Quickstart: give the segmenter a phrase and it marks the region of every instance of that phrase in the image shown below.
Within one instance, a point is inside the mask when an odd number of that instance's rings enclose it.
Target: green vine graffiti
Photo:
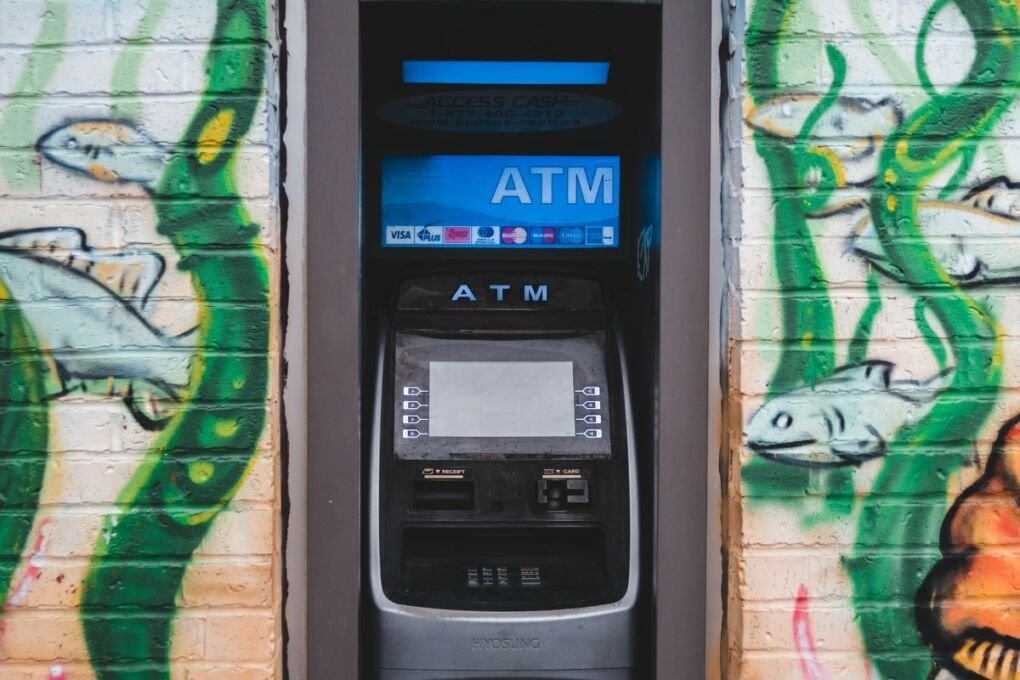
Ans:
[[[825,184],[811,196],[806,197],[791,190],[806,185],[805,174],[813,168],[819,169],[823,178],[831,183],[831,172],[824,160],[807,147],[811,126],[834,100],[845,65],[836,49],[830,49],[828,55],[837,73],[833,87],[809,118],[793,147],[760,131],[755,131],[755,141],[759,155],[764,161],[769,175],[775,209],[773,233],[775,268],[782,294],[782,319],[783,337],[787,340],[770,385],[770,395],[781,394],[806,383],[811,383],[829,375],[834,367],[834,319],[826,282],[808,225],[808,214],[817,203],[826,200],[832,189],[831,184]],[[760,105],[783,89],[779,69],[779,37],[791,21],[799,0],[778,0],[774,2],[758,2],[753,9],[747,39],[748,67],[752,99],[755,105]]]
[[[0,597],[5,597],[30,534],[37,509],[48,455],[49,415],[45,394],[43,358],[39,353],[39,344],[18,305],[8,293],[4,285],[0,283],[0,396],[0,451],[3,457],[0,461],[0,505],[5,510],[0,515]]]
[[[64,0],[49,0],[42,8],[43,21],[32,50],[11,92],[18,98],[9,98],[0,119],[0,138],[5,146],[31,149],[35,134],[34,125],[41,102],[40,95],[55,75],[65,52],[52,47],[61,42],[66,34],[69,21],[68,3]],[[0,172],[8,185],[14,188],[21,188],[38,185],[40,180],[39,169],[31,152],[0,155]]]
[[[87,644],[98,677],[104,680],[164,680],[169,677],[169,653],[176,598],[191,557],[246,475],[264,426],[269,364],[267,358],[269,332],[268,267],[258,245],[258,226],[251,223],[234,186],[233,161],[237,145],[251,126],[264,80],[266,24],[265,0],[219,0],[216,27],[207,59],[207,92],[154,193],[161,234],[167,236],[181,256],[180,268],[188,272],[201,308],[188,402],[156,440],[138,472],[121,495],[124,513],[108,517],[86,579],[81,611]]]
[[[994,0],[953,0],[975,34],[995,34],[999,39],[976,41],[976,55],[964,82],[943,94],[931,89],[931,99],[915,111],[889,139],[881,155],[879,178],[871,199],[871,215],[888,258],[904,273],[905,282],[917,294],[926,296],[926,305],[946,332],[955,369],[953,383],[918,425],[900,432],[869,496],[864,500],[853,558],[847,561],[866,647],[884,676],[901,680],[924,680],[929,671],[911,608],[888,607],[891,598],[912,599],[923,579],[938,558],[938,532],[947,507],[945,499],[946,478],[966,460],[963,454],[992,410],[1002,374],[1002,350],[998,323],[982,305],[959,288],[932,254],[920,230],[919,195],[937,174],[968,152],[968,144],[988,133],[1016,96],[1020,82],[1020,54],[1016,37],[1020,27],[1018,5]],[[927,493],[922,504],[890,502],[890,498]],[[932,23],[929,19],[919,37],[921,54]],[[976,393],[983,397],[962,399],[958,395]],[[896,650],[889,650],[890,640],[899,641]]]
[[[754,136],[757,152],[766,164],[774,203],[773,254],[781,298],[782,352],[768,389],[768,398],[827,377],[834,368],[834,317],[826,280],[808,225],[808,213],[828,199],[834,188],[834,176],[826,159],[810,148],[811,128],[836,100],[845,72],[845,59],[831,46],[826,52],[835,75],[832,87],[806,120],[793,147],[757,129]],[[832,493],[824,493],[824,509],[802,518],[806,527],[848,513],[852,507],[852,474],[845,470],[832,471],[785,467],[755,457],[743,468],[742,478],[752,500],[792,503],[817,495],[820,488]],[[797,0],[761,1],[753,8],[746,40],[748,77],[753,103],[758,107],[784,90],[780,72],[782,36],[788,29],[802,4]],[[816,167],[825,182],[809,197],[795,191],[806,184],[806,177]]]
[[[963,464],[997,400],[1002,376],[1003,352],[1000,327],[990,310],[967,292],[957,271],[948,271],[924,235],[923,196],[936,190],[942,202],[958,195],[975,163],[979,146],[1015,99],[1020,86],[1020,5],[1002,0],[935,0],[922,19],[915,54],[916,77],[924,96],[910,116],[891,127],[880,150],[868,207],[881,253],[871,255],[915,297],[914,316],[918,331],[949,384],[935,389],[930,408],[918,419],[907,423],[889,442],[871,492],[861,500],[855,544],[843,562],[852,584],[854,608],[867,652],[881,677],[891,680],[925,680],[932,673],[931,652],[919,636],[912,603],[920,585],[938,558],[939,530],[947,508],[948,479]],[[783,349],[768,395],[769,400],[805,385],[814,385],[833,372],[831,301],[806,222],[842,183],[836,165],[826,166],[827,155],[808,146],[812,129],[838,99],[846,68],[841,54],[832,46],[826,48],[833,75],[832,85],[807,116],[793,144],[755,127],[755,146],[766,166],[773,195],[775,260],[783,299]],[[851,468],[786,467],[757,458],[744,468],[743,478],[755,498],[770,498],[761,488],[772,484],[772,495],[796,500],[799,484],[825,499],[826,513],[801,514],[805,526],[851,513],[854,507]],[[788,109],[794,100],[784,93],[778,66],[797,0],[759,0],[752,9],[747,45],[750,95],[757,108],[778,95]],[[974,60],[961,83],[945,90],[935,86],[925,63],[926,45],[940,12],[952,4],[958,9],[976,38]],[[850,366],[866,363],[873,326],[882,306],[877,276],[870,270],[867,283],[869,302],[856,326],[847,357]],[[869,9],[851,2],[855,20],[875,24]],[[898,57],[889,69],[900,73],[905,65]],[[875,111],[873,104],[861,106],[857,111]],[[935,181],[948,176],[945,186],[938,188]],[[879,54],[891,51],[883,42]]]

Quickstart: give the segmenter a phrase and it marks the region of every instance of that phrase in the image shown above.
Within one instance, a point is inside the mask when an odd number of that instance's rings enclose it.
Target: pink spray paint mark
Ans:
[[[833,680],[833,676],[828,668],[818,657],[816,648],[810,624],[808,592],[806,586],[801,585],[796,596],[793,618],[793,624],[794,640],[804,678],[808,680]]]
[[[47,540],[44,530],[50,523],[51,519],[44,519],[38,526],[27,561],[27,565],[20,577],[12,586],[3,605],[4,612],[8,612],[20,606],[27,598],[28,593],[34,583],[41,577],[42,571],[41,565],[42,557],[45,551]],[[0,648],[2,648],[2,642],[7,626],[6,618],[0,618]],[[65,676],[57,676],[61,679]]]

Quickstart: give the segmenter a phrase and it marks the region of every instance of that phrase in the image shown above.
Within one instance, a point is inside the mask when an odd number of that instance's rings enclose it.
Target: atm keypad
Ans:
[[[468,589],[489,588],[533,588],[542,586],[541,569],[536,566],[511,567],[507,565],[497,565],[493,566],[481,565],[470,565],[465,568],[465,584]]]

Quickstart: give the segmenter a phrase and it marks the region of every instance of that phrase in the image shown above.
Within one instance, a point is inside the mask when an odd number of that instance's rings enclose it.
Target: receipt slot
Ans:
[[[384,3],[362,7],[363,167],[363,393],[373,398],[364,423],[367,466],[367,633],[372,650],[365,675],[386,680],[510,678],[590,680],[645,677],[644,592],[648,527],[642,523],[654,406],[649,376],[655,365],[653,253],[656,209],[658,7],[578,3]]]

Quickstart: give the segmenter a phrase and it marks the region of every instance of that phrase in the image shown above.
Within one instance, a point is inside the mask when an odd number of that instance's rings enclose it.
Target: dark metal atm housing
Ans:
[[[361,6],[362,84],[362,385],[373,406],[364,410],[367,557],[364,630],[372,649],[362,675],[385,679],[513,678],[591,680],[647,677],[649,527],[657,329],[659,7],[637,3],[529,2],[379,2]],[[528,159],[528,190],[511,174],[495,185],[510,204],[576,202],[614,191],[618,223],[491,225],[467,211],[455,226],[428,221],[429,202],[396,205],[391,195],[399,181],[416,197],[412,174],[394,180],[394,173],[490,166],[497,158]],[[407,63],[607,63],[608,75],[602,83],[498,82],[432,82],[407,75]],[[611,177],[582,160],[586,158],[614,158]],[[576,170],[534,160],[579,159]],[[465,192],[474,179],[463,175]]]

